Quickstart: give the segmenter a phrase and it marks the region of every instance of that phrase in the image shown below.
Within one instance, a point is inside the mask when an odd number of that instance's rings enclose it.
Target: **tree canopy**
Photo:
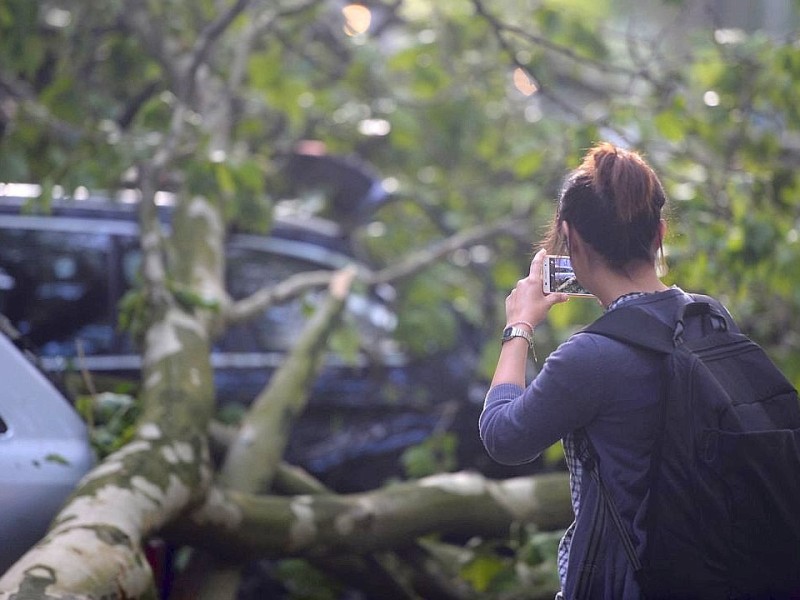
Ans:
[[[3,104],[0,181],[31,182],[72,192],[79,187],[113,189],[136,182],[136,166],[162,146],[176,117],[185,123],[173,163],[159,184],[161,188],[179,187],[223,198],[228,220],[268,229],[271,202],[281,196],[274,165],[302,140],[320,140],[332,155],[357,155],[372,164],[393,198],[361,233],[377,262],[468,227],[510,216],[528,225],[528,239],[498,240],[460,252],[402,284],[400,297],[406,308],[399,332],[413,348],[435,320],[439,339],[426,341],[421,353],[454,342],[456,323],[436,307],[452,304],[467,321],[492,332],[498,323],[483,316],[499,312],[496,292],[511,285],[550,216],[560,179],[589,144],[606,138],[643,150],[665,180],[673,211],[668,250],[672,280],[688,289],[718,294],[797,381],[800,371],[791,319],[797,304],[795,202],[798,118],[795,81],[800,63],[793,39],[717,27],[722,15],[708,15],[694,2],[656,2],[638,12],[623,3],[581,1],[528,3],[467,0],[440,5],[419,1],[367,3],[365,11],[343,14],[341,4],[329,2],[122,2],[101,6],[91,2],[32,3],[12,0],[0,12]],[[572,306],[556,319],[556,330],[585,317]],[[180,64],[195,64],[191,81],[181,80]],[[178,118],[175,106],[191,98],[191,105]]]

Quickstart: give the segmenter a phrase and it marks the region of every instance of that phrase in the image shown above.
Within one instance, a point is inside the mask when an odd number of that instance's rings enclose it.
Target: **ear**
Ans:
[[[569,255],[571,252],[571,245],[570,243],[571,239],[570,234],[571,236],[571,231],[568,222],[562,220],[561,227],[561,233],[565,241],[567,254]]]
[[[663,242],[666,236],[667,230],[667,224],[665,220],[661,219],[658,226],[657,235],[658,246],[661,247],[663,246]]]
[[[667,228],[666,221],[662,219],[659,223],[656,238],[654,241],[655,247],[654,251],[655,259],[655,265],[656,275],[660,278],[665,276],[668,271],[666,260],[663,247],[663,242],[666,236]]]
[[[659,250],[663,250],[663,243],[666,236],[667,230],[667,225],[665,219],[660,219],[657,229],[656,234],[652,242],[652,249],[656,254]]]

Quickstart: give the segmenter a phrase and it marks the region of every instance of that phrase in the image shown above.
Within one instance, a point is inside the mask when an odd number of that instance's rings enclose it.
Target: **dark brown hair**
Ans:
[[[566,222],[614,268],[621,268],[635,260],[655,261],[653,242],[657,234],[666,198],[663,188],[654,171],[638,153],[603,142],[589,149],[580,166],[568,175],[560,193],[556,215],[543,246],[552,254],[568,253],[567,245],[561,230],[562,223]]]

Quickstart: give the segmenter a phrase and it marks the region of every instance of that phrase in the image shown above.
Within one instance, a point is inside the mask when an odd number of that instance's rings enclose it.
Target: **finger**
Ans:
[[[542,266],[546,252],[545,249],[542,248],[535,254],[532,260],[530,268],[529,275],[534,276],[541,276],[542,270]]]
[[[548,302],[551,306],[556,304],[561,303],[567,302],[570,298],[569,294],[563,293],[551,293],[545,295]]]

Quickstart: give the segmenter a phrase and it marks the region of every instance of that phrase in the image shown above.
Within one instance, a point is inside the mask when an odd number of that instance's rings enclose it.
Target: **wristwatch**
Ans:
[[[513,326],[508,326],[503,331],[501,341],[501,345],[513,338],[518,337],[524,338],[528,343],[529,349],[533,350],[534,346],[534,341],[532,335],[526,330],[522,328]]]

